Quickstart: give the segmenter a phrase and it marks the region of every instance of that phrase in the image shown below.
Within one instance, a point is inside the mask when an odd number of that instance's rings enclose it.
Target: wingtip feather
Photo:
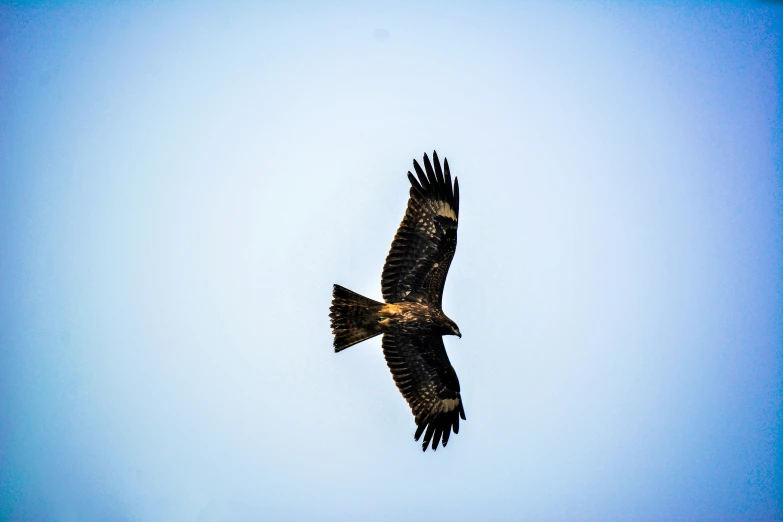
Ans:
[[[425,422],[421,422],[417,427],[417,429],[414,435],[414,441],[418,441],[427,425]]]
[[[413,188],[417,194],[424,196],[425,192],[419,182],[413,174],[409,171],[408,171],[407,175],[410,182]]]
[[[414,169],[417,175],[419,180],[422,187],[425,191],[429,192],[430,188],[429,182],[422,168],[419,164],[415,158],[413,161]]]
[[[458,216],[459,214],[459,190],[458,177],[455,176],[454,181],[454,210],[456,215]]]
[[[441,168],[441,163],[436,150],[433,150],[432,162],[426,151],[423,155],[423,167],[414,157],[413,162],[419,187],[422,189],[419,193],[425,197],[434,197],[442,201],[449,203],[455,210],[458,205],[458,190],[456,187],[456,178],[453,186],[448,161],[445,157]],[[413,176],[409,171],[409,179]]]
[[[431,187],[434,189],[435,194],[439,193],[440,186],[427,153],[425,152],[423,156],[423,160],[426,174]]]

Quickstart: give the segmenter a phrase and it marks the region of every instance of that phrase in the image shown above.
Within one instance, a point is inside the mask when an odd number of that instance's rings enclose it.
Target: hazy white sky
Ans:
[[[359,4],[133,3],[1,8],[0,13],[0,491],[0,520],[662,520],[766,520],[781,516],[781,346],[783,342],[783,231],[780,158],[780,7],[766,3],[644,6],[634,3]],[[435,148],[461,182],[459,247],[446,285],[444,308],[464,335],[444,341],[463,388],[467,420],[445,449],[424,454],[413,440],[414,422],[383,361],[379,337],[334,355],[327,316],[333,282],[379,300],[381,267],[406,205],[410,161]]]

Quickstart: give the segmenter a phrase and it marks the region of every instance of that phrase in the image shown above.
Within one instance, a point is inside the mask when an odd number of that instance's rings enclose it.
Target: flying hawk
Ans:
[[[437,154],[433,152],[433,163],[424,155],[424,171],[415,159],[413,163],[418,179],[409,171],[410,197],[405,215],[393,241],[382,272],[383,304],[334,284],[330,315],[336,353],[353,345],[381,334],[384,356],[397,386],[411,408],[417,427],[415,434],[416,442],[424,434],[422,448],[424,452],[430,444],[435,451],[440,441],[445,448],[452,430],[458,434],[460,417],[466,420],[458,379],[445,350],[442,335],[461,335],[458,326],[442,312],[442,295],[447,274],[456,249],[459,206],[459,190],[457,178],[452,182],[447,159],[442,170]]]

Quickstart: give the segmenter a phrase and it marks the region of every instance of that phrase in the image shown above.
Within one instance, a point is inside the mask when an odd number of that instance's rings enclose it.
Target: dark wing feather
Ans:
[[[442,171],[437,155],[433,152],[434,167],[425,153],[424,158],[424,170],[414,159],[414,167],[417,177],[408,171],[408,177],[412,185],[406,213],[395,236],[382,273],[382,290],[385,301],[391,303],[404,300],[424,302],[441,307],[443,290],[448,271],[456,249],[459,202],[458,182],[455,177],[453,187],[447,160]]]
[[[466,418],[461,398],[458,378],[447,356],[441,336],[415,335],[400,333],[388,333],[383,336],[383,349],[386,360],[396,384],[412,410],[417,426],[415,437],[417,441],[424,434],[422,448],[425,452],[430,443],[435,451],[440,441],[445,448],[452,430],[456,434],[459,430],[459,420]]]

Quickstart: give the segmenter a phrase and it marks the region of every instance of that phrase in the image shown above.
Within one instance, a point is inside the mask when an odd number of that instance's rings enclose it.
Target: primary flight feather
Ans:
[[[433,162],[424,154],[424,169],[414,160],[415,176],[408,172],[411,188],[406,213],[393,241],[383,269],[381,281],[384,304],[370,299],[335,284],[330,314],[335,353],[381,333],[384,356],[397,386],[411,408],[417,425],[415,441],[424,435],[422,450],[430,445],[434,451],[440,442],[445,448],[452,431],[458,434],[460,418],[466,420],[458,378],[448,358],[442,339],[443,334],[462,336],[457,325],[442,312],[442,298],[446,277],[456,249],[459,208],[459,188],[456,176],[453,185],[447,159],[442,169],[437,154],[433,151]]]

